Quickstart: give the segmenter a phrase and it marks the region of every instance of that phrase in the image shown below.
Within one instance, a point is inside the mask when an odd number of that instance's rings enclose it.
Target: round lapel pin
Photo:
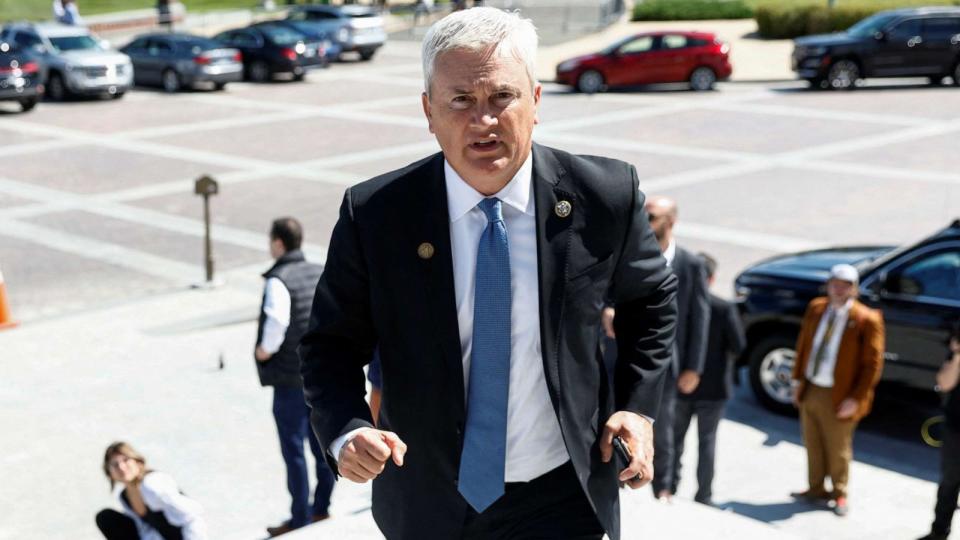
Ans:
[[[419,245],[417,251],[418,256],[422,259],[427,260],[431,258],[434,254],[435,250],[433,245],[428,242],[424,242]]]
[[[561,218],[565,218],[571,214],[572,208],[571,203],[565,200],[561,200],[555,204],[555,212],[557,216]]]

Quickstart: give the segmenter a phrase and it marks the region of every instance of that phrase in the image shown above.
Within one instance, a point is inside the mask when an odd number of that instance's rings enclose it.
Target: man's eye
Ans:
[[[451,107],[455,109],[466,109],[471,105],[473,100],[470,96],[455,96],[451,101]]]

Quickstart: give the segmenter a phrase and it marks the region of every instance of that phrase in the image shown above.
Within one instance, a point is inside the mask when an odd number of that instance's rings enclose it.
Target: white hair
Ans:
[[[437,57],[446,52],[457,49],[478,52],[485,52],[493,46],[498,54],[510,53],[525,65],[532,89],[536,84],[535,64],[538,41],[537,31],[531,20],[520,17],[518,12],[509,12],[491,7],[476,7],[451,13],[435,23],[427,30],[422,46],[422,56],[425,91],[429,96],[432,78]]]

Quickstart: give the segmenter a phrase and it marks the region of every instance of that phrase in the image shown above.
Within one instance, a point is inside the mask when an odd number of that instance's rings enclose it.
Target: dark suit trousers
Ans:
[[[507,483],[504,495],[480,515],[468,506],[467,517],[463,532],[463,540],[601,540],[604,532],[578,480],[573,465],[569,462],[529,482],[517,483]]]
[[[684,450],[684,440],[693,416],[697,416],[698,438],[698,452],[697,473],[698,489],[694,499],[698,502],[709,503],[712,498],[712,485],[714,474],[716,441],[719,422],[723,417],[726,401],[722,400],[697,400],[681,398],[677,400],[676,407],[675,428],[675,455],[673,471],[674,481],[671,491],[675,493],[680,480],[681,460]]]
[[[938,490],[934,524],[932,528],[932,532],[948,535],[951,530],[951,524],[960,494],[960,457],[960,432],[952,428],[948,423],[944,423],[943,434],[943,444],[941,448],[941,477]]]
[[[295,528],[309,524],[312,516],[321,516],[327,514],[335,479],[325,460],[324,454],[309,423],[309,410],[304,400],[303,392],[300,388],[284,387],[274,387],[273,413],[277,427],[281,451],[286,466],[288,490],[292,498],[290,525]],[[317,484],[312,507],[309,503],[309,479],[304,449],[304,441],[307,440],[315,459]]]
[[[658,415],[654,423],[654,444],[655,448],[654,461],[654,479],[650,482],[655,494],[665,490],[671,490],[675,485],[673,468],[675,460],[675,439],[674,435],[675,413],[677,398],[677,380],[671,369],[667,368],[664,378],[664,386]]]

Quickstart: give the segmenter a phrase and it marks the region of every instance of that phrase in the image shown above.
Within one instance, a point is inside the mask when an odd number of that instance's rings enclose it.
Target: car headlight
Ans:
[[[749,296],[751,292],[751,288],[741,285],[735,285],[735,298],[738,300],[745,300]]]
[[[557,71],[570,71],[576,68],[579,64],[579,62],[574,60],[570,60],[560,63],[557,67]]]

